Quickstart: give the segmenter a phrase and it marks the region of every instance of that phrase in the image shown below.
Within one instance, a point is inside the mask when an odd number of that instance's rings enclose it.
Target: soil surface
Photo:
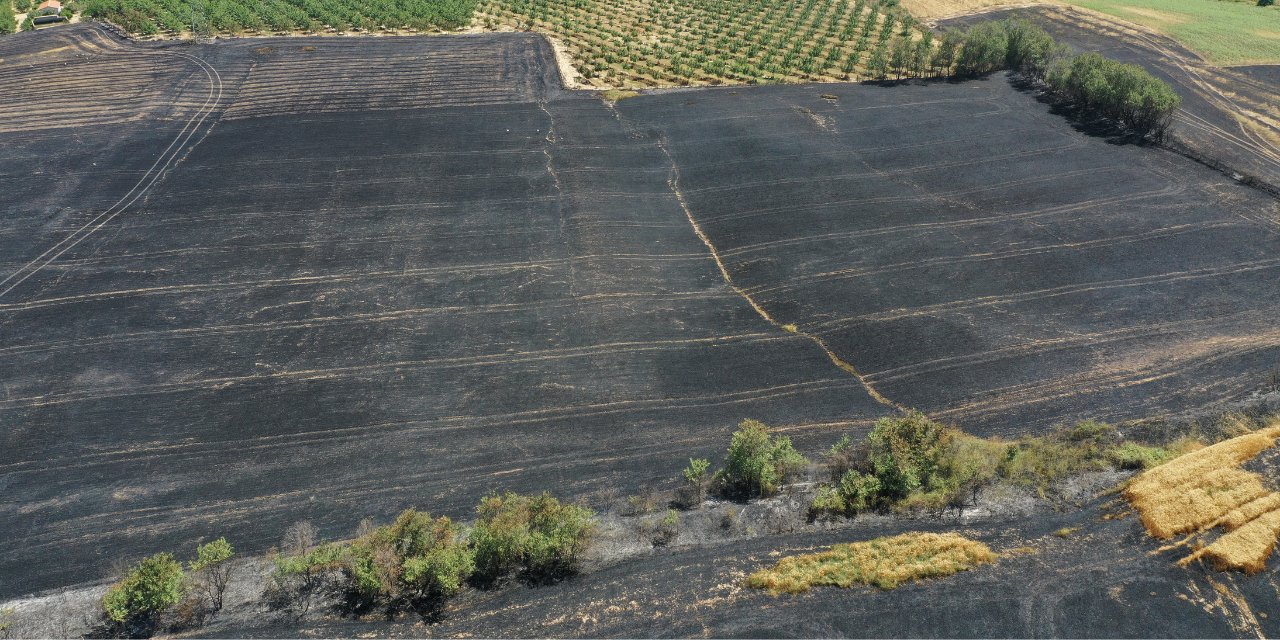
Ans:
[[[787,86],[662,92],[607,104],[592,93],[563,91],[548,43],[528,34],[382,39],[299,38],[134,46],[88,24],[0,40],[0,109],[32,116],[0,124],[0,175],[8,186],[0,208],[0,485],[9,499],[0,504],[0,598],[102,578],[113,564],[225,534],[243,552],[264,552],[291,522],[311,518],[327,537],[347,536],[366,515],[384,521],[408,505],[462,518],[488,490],[548,491],[598,505],[676,477],[689,456],[719,457],[737,421],[750,416],[782,428],[811,453],[905,405],[979,433],[1030,433],[1087,417],[1115,420],[1203,410],[1256,392],[1280,359],[1277,201],[1173,153],[1090,137],[1002,76],[961,84]],[[1083,581],[1085,557],[1108,544],[1085,545],[1048,568],[1014,562],[963,576],[918,601],[869,592],[864,614],[841,614],[848,591],[783,600],[750,593],[738,608],[661,625],[772,548],[832,542],[822,536],[664,555],[658,564],[614,568],[535,595],[569,616],[599,591],[668,602],[665,618],[581,628],[579,635],[692,634],[781,634],[788,610],[795,633],[913,635],[915,627],[838,626],[938,595],[938,616],[902,624],[962,624],[955,633],[1028,635],[1064,623],[1032,606],[1028,626],[990,626],[1027,607],[1021,579],[1057,567]],[[476,634],[571,634],[570,619],[536,630],[514,605]],[[1077,595],[1099,625],[1136,595]],[[1002,547],[1051,525],[1030,522],[975,534]],[[1183,573],[1153,574],[1169,606]],[[26,82],[35,67],[67,68],[57,83]],[[1220,628],[1189,622],[1168,634],[1219,635]],[[1159,607],[1143,618],[1173,625]]]
[[[1280,188],[1280,64],[1223,68],[1208,64],[1197,55],[1171,39],[1117,19],[1079,8],[1047,5],[996,10],[940,21],[939,28],[962,27],[984,21],[1020,16],[1039,24],[1058,40],[1079,51],[1094,51],[1114,60],[1141,65],[1158,77],[1172,84],[1184,100],[1171,131],[1173,143],[1214,159],[1242,175],[1255,177]]]

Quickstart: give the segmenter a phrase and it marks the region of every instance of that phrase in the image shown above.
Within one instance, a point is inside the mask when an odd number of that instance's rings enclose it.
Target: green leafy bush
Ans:
[[[12,6],[7,2],[0,2],[0,35],[12,33],[17,29],[16,15]]]
[[[305,615],[316,602],[331,595],[337,588],[337,578],[343,566],[347,550],[342,544],[326,543],[299,551],[293,554],[276,556],[274,568],[265,596],[269,609],[283,612],[297,619]]]
[[[656,547],[666,546],[673,542],[679,535],[679,513],[673,509],[669,509],[661,520],[659,520],[655,528],[652,543]]]
[[[1108,451],[1108,459],[1117,469],[1132,470],[1143,470],[1155,467],[1173,458],[1175,454],[1164,448],[1143,445],[1131,442],[1125,442]]]
[[[956,73],[961,76],[975,76],[985,74],[1003,68],[1008,54],[1008,46],[1007,33],[1001,24],[994,22],[986,22],[971,28],[967,33],[956,62]]]
[[[945,428],[917,411],[901,417],[886,417],[878,420],[868,437],[870,449],[870,459],[883,496],[893,500],[904,498],[917,490],[929,488],[943,456]]]
[[[180,601],[183,595],[185,578],[182,566],[170,553],[160,553],[145,559],[130,569],[123,579],[111,587],[103,597],[102,606],[105,614],[109,620],[122,627],[130,634],[149,634],[158,622],[161,615]]]
[[[787,477],[807,467],[809,461],[795,450],[789,438],[782,436],[771,438],[767,425],[754,420],[743,420],[732,437],[724,465],[717,473],[714,480],[722,495],[734,498],[748,498],[772,495]]]
[[[495,494],[482,499],[477,508],[478,519],[470,535],[470,540],[475,552],[475,578],[483,584],[491,584],[507,574],[517,573],[525,579],[535,582],[553,581],[576,572],[579,555],[586,547],[595,528],[594,512],[584,507],[562,503],[548,494],[529,496],[508,492],[500,495]]]
[[[352,542],[343,557],[343,571],[347,578],[347,598],[355,610],[366,610],[376,606],[409,606],[423,613],[434,613],[444,601],[456,594],[474,569],[474,556],[462,538],[460,529],[447,517],[433,518],[428,514],[411,508],[400,514],[393,524],[375,529]]]
[[[688,467],[683,470],[682,474],[685,484],[681,489],[681,496],[680,503],[686,507],[692,507],[701,503],[705,498],[707,475],[710,465],[709,460],[701,458],[697,459],[690,458]]]
[[[863,511],[874,507],[880,499],[882,488],[880,480],[875,476],[861,473],[852,469],[843,476],[838,486],[840,494],[847,510],[853,512]]]
[[[189,568],[193,575],[193,585],[205,596],[210,611],[216,612],[222,610],[224,595],[232,573],[232,565],[230,561],[234,554],[234,550],[227,539],[223,537],[197,547],[197,558],[189,563]]]

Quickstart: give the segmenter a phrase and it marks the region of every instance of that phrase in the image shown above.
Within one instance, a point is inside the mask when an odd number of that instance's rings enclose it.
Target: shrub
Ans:
[[[653,512],[658,507],[658,502],[651,489],[646,489],[642,493],[628,497],[623,511],[623,515],[634,516],[645,515]]]
[[[875,475],[881,484],[881,491],[887,499],[901,499],[928,485],[937,471],[943,452],[944,427],[918,412],[912,412],[902,417],[887,417],[879,419],[868,437],[870,450],[869,454]]]
[[[1126,442],[1110,450],[1107,457],[1116,468],[1127,470],[1142,470],[1149,469],[1162,464],[1175,456],[1171,452],[1163,448],[1146,446],[1130,442]]]
[[[732,437],[724,466],[716,474],[715,481],[724,495],[737,498],[748,498],[772,495],[786,478],[806,467],[809,462],[795,450],[789,438],[780,436],[775,438],[770,437],[767,426],[755,420],[744,420]]]
[[[579,554],[584,550],[594,530],[594,512],[584,507],[562,503],[546,493],[536,496],[527,496],[509,492],[501,495],[494,494],[482,499],[477,508],[478,518],[469,538],[475,551],[475,577],[483,584],[491,584],[508,573],[519,572],[523,578],[537,582],[551,581],[576,572]]]
[[[710,466],[709,460],[703,458],[695,459],[690,458],[688,467],[683,470],[682,475],[686,483],[682,490],[682,504],[688,507],[696,506],[704,500],[705,496],[707,473]]]
[[[967,501],[976,503],[981,489],[997,479],[1001,464],[1007,454],[1008,446],[1002,442],[982,439],[952,430],[948,435],[936,478],[933,483],[935,490],[944,491],[949,506],[962,506]]]
[[[850,436],[846,434],[830,448],[824,456],[824,461],[827,467],[831,481],[838,482],[849,470],[856,470],[862,473],[873,473],[873,467],[870,460],[869,445],[864,440],[854,444]]]
[[[879,500],[882,490],[882,484],[876,476],[861,473],[855,470],[850,470],[840,479],[839,490],[847,511],[858,512],[874,507]]]
[[[230,561],[234,554],[234,549],[224,537],[197,547],[197,558],[189,563],[189,569],[194,575],[194,585],[205,596],[210,611],[215,612],[222,610],[224,596],[233,568]]]
[[[347,598],[355,610],[365,610],[381,604],[395,609],[403,604],[427,615],[434,614],[442,603],[457,592],[474,569],[474,556],[460,536],[460,529],[445,516],[433,520],[429,514],[411,508],[400,514],[393,524],[375,529],[362,535],[352,542],[343,559],[343,572],[347,579]]]
[[[283,612],[295,619],[301,619],[319,599],[330,596],[337,586],[336,578],[343,565],[346,549],[339,544],[326,543],[293,555],[281,555],[276,557],[274,570],[264,595],[269,609]]]
[[[664,516],[657,524],[652,544],[656,547],[667,546],[677,538],[679,534],[679,515],[677,511],[669,509]]]
[[[1257,0],[1256,6],[1261,7],[1268,7],[1274,5],[1275,0]]]
[[[815,518],[823,514],[842,514],[847,512],[847,506],[838,487],[825,485],[818,488],[813,499],[810,504],[809,511],[810,519]]]
[[[185,578],[182,566],[168,553],[160,553],[145,559],[130,569],[122,580],[111,587],[103,597],[102,606],[107,618],[130,634],[149,635],[154,629],[161,615],[180,601],[182,597]]]
[[[989,22],[977,25],[967,32],[956,62],[957,74],[963,76],[977,76],[1000,69],[1005,64],[1008,48],[1007,33],[1000,23]]]

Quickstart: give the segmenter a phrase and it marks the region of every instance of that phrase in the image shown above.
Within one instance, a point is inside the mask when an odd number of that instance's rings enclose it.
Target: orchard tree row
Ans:
[[[420,31],[456,29],[469,24],[477,4],[474,0],[87,0],[84,14],[110,21],[133,33],[146,36],[194,32],[201,35],[302,31],[308,32],[382,29]]]
[[[895,46],[913,51],[933,48],[932,40],[894,0],[678,0],[669,3],[652,0],[483,0],[479,10],[483,24],[490,29],[506,27],[547,33],[563,41],[586,85],[622,88],[702,84],[850,80],[866,77],[872,59],[892,60]]]

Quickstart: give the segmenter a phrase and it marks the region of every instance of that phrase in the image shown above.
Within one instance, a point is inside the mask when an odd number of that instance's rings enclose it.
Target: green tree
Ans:
[[[109,620],[125,629],[128,633],[148,635],[153,632],[162,614],[182,599],[185,577],[182,566],[168,553],[160,553],[145,559],[130,569],[121,581],[112,586],[103,597],[102,606],[105,614]]]
[[[884,79],[887,75],[889,71],[889,61],[886,55],[883,47],[877,47],[873,52],[868,63],[868,69],[874,78],[879,79]]]
[[[918,412],[912,412],[905,416],[880,418],[876,423],[868,438],[874,474],[881,484],[881,492],[890,499],[901,499],[922,488],[927,488],[938,468],[943,452],[945,428]]]
[[[206,597],[210,611],[217,612],[223,608],[224,595],[234,567],[230,561],[235,552],[227,539],[223,537],[197,547],[197,557],[189,563],[189,569],[192,573],[194,585]]]
[[[682,490],[685,494],[683,502],[690,507],[701,503],[705,497],[707,474],[710,467],[710,461],[704,458],[695,459],[691,458],[688,466],[681,472],[686,484]]]
[[[387,606],[392,609],[407,606],[427,616],[434,616],[446,600],[456,594],[474,569],[474,555],[464,541],[460,529],[447,517],[433,518],[427,513],[409,509],[401,513],[393,524],[375,529],[360,536],[352,542],[342,561],[344,574],[347,578],[347,596],[350,604],[357,610],[367,610],[375,606]]]
[[[807,466],[808,461],[795,450],[789,438],[782,436],[771,438],[767,426],[760,422],[748,419],[741,422],[737,431],[733,434],[724,465],[717,473],[715,480],[722,493],[730,497],[747,498],[772,495],[789,474],[795,473]]]
[[[950,29],[945,32],[933,57],[932,64],[938,73],[945,74],[949,73],[955,64],[959,50],[965,40],[962,33],[954,29]]]
[[[904,37],[896,40],[892,48],[890,64],[898,78],[900,80],[904,72],[910,68],[912,57],[914,53],[914,45],[909,38]]]
[[[999,23],[990,22],[977,25],[967,32],[958,56],[956,73],[961,76],[977,76],[1000,69],[1005,63],[1007,52],[1007,36],[1004,28]]]
[[[535,496],[508,493],[486,496],[476,508],[478,518],[469,537],[475,556],[475,576],[483,584],[492,584],[506,574],[515,573],[532,582],[551,582],[576,572],[579,558],[595,529],[594,512],[584,507],[563,503],[546,493]]]

